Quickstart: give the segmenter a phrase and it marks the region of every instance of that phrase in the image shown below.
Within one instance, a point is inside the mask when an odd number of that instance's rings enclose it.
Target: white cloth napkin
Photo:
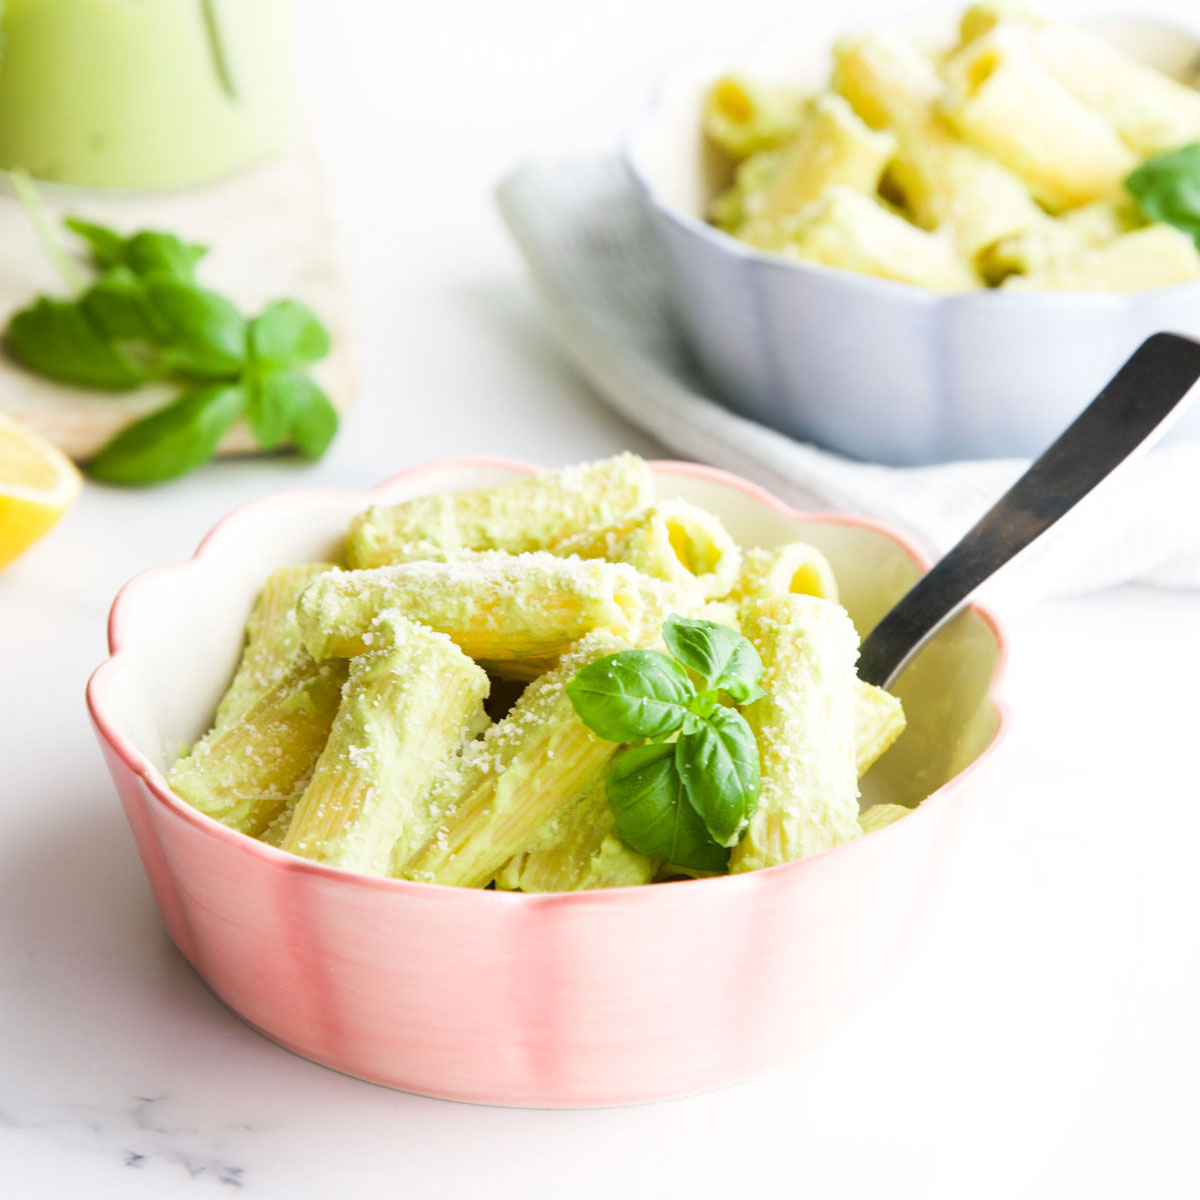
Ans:
[[[693,366],[673,323],[666,280],[653,235],[622,163],[612,160],[587,163],[535,163],[520,168],[498,188],[499,208],[532,273],[552,327],[578,368],[615,410],[684,457],[712,463],[749,478],[800,509],[848,511],[876,518],[902,530],[935,557],[950,547],[1021,473],[1027,463],[1015,459],[955,463],[923,468],[893,468],[850,460],[787,437],[730,411],[713,398]],[[1200,588],[1200,443],[1164,447],[1123,467],[1024,556],[987,593],[990,603],[1019,608],[1040,598],[1089,592],[1131,581],[1186,588]]]

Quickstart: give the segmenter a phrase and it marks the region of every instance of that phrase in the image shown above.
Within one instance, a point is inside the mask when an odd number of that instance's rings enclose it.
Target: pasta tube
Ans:
[[[625,565],[564,559],[544,552],[513,556],[497,556],[444,563],[419,562],[352,572],[333,572],[320,576],[303,592],[296,608],[304,644],[315,658],[346,657],[362,653],[371,647],[370,624],[383,609],[398,608],[405,616],[449,636],[467,656],[502,667],[504,663],[558,658],[577,639],[594,629],[608,629],[628,640],[639,627],[646,604],[645,590],[636,571]]]
[[[846,841],[859,834],[855,730],[857,633],[843,608],[813,597],[790,595],[759,600],[743,610],[743,631],[763,657],[765,696],[744,709],[758,745],[763,778],[759,802],[744,838],[732,849],[730,872],[753,870],[807,856]]]
[[[1048,20],[1028,11],[1001,4],[981,4],[973,6],[963,17],[960,31],[964,42],[970,42],[1007,23],[1019,22],[1026,27],[1029,47],[1039,66],[1084,104],[1098,111],[1109,121],[1126,144],[1144,158],[1200,139],[1200,94],[1195,89],[1143,63],[1076,25]]]
[[[1066,213],[1055,219],[1049,218],[1026,231],[1001,239],[980,256],[980,270],[991,283],[998,284],[1010,275],[1035,273],[1055,266],[1093,247],[1101,245],[1134,228],[1142,221],[1132,197],[1125,196],[1101,200]]]
[[[1155,224],[1119,236],[1107,244],[1086,250],[1074,257],[1049,264],[1043,270],[1008,277],[1002,286],[1008,290],[1055,290],[1113,292],[1132,292],[1200,280],[1200,255],[1192,238],[1180,230],[1161,224]]]
[[[860,778],[894,743],[906,727],[906,720],[900,699],[881,688],[857,679],[854,700],[854,732],[856,771]]]
[[[341,662],[316,663],[307,653],[298,650],[290,670],[236,721],[210,731],[169,773],[169,784],[180,796],[210,816],[242,832],[255,835],[266,829],[307,781],[330,733],[346,674],[346,665]]]
[[[905,39],[890,35],[869,35],[841,41],[835,48],[834,86],[870,126],[894,128],[898,139],[897,152],[888,172],[917,224],[928,230],[946,229],[960,254],[970,262],[996,240],[1035,225],[1045,217],[1022,180],[1015,174],[957,138],[937,110],[943,84],[932,62]]]
[[[237,721],[289,668],[302,644],[295,614],[295,603],[301,591],[317,575],[331,569],[333,564],[312,563],[281,567],[269,575],[258,597],[246,630],[246,645],[232,682],[216,712],[215,725],[219,727]]]
[[[908,39],[889,31],[842,38],[834,47],[833,88],[848,101],[859,116],[872,128],[898,130],[926,123],[942,90],[942,84],[933,62]]]
[[[553,554],[629,564],[640,572],[706,598],[725,595],[733,584],[741,565],[741,551],[716,516],[686,501],[678,499],[662,502],[613,525],[593,529],[556,544],[552,549]]]
[[[762,198],[786,153],[784,149],[763,150],[751,155],[737,165],[733,182],[711,202],[710,215],[715,224],[733,235],[761,208]]]
[[[393,610],[382,612],[372,625],[372,651],[353,659],[332,730],[280,847],[286,851],[348,870],[388,875],[394,848],[405,859],[426,839],[433,824],[427,797],[436,773],[462,745],[463,733],[489,691],[488,675],[444,636],[412,622]]]
[[[1103,114],[1088,106],[1039,65],[1017,30],[1000,28],[971,42],[951,57],[946,66],[947,87],[942,102],[942,111],[963,138],[1004,165],[1026,181],[1034,195],[1052,212],[1081,205],[1115,191],[1138,160]]]
[[[560,819],[536,838],[533,845],[508,861],[497,876],[496,886],[503,889],[530,892],[560,892],[645,884],[652,881],[660,865],[658,861],[632,849],[619,839],[605,791],[605,780],[601,779],[563,813]]]
[[[620,746],[595,736],[576,715],[565,686],[581,667],[628,644],[602,631],[583,638],[554,670],[529,684],[509,713],[489,729],[481,740],[471,744],[435,787],[432,801],[440,816],[433,834],[406,860],[403,850],[394,860],[393,873],[402,877],[457,886],[482,887],[493,879],[509,859],[531,843],[539,830],[569,803],[600,780]]]
[[[755,547],[745,552],[741,571],[733,589],[733,599],[739,604],[774,595],[803,594],[838,602],[837,584],[831,566],[820,551],[804,542],[792,542],[774,549]]]
[[[886,826],[910,814],[912,810],[905,806],[897,804],[875,804],[864,810],[859,817],[859,822],[863,833],[869,833]]]
[[[960,45],[964,45],[977,38],[986,35],[999,25],[1011,22],[1022,22],[1031,25],[1044,25],[1047,19],[1032,7],[1006,0],[994,0],[989,3],[980,3],[972,5],[965,10],[959,22]]]
[[[869,195],[875,193],[884,169],[896,148],[896,137],[888,131],[872,130],[840,95],[827,93],[814,98],[807,107],[797,135],[787,146],[761,193],[747,200],[745,216],[750,223],[761,220],[769,223],[796,212],[819,198],[831,185],[842,184]]]
[[[279,812],[257,836],[260,841],[275,847],[280,847],[289,827],[302,793],[296,793],[289,797]]]
[[[892,176],[916,222],[925,229],[944,230],[967,261],[973,264],[980,252],[1000,238],[1033,226],[1045,217],[1023,180],[999,163],[956,139],[939,117],[919,128],[905,131],[901,138],[901,149],[892,166]]]
[[[729,600],[718,600],[708,602],[686,615],[724,625],[736,630],[740,630],[737,605]]]
[[[808,261],[944,291],[964,291],[980,286],[977,278],[957,255],[951,243],[914,226],[866,196],[847,187],[837,186],[830,188],[821,199],[796,216],[782,220],[774,228],[773,235],[763,241],[761,246],[797,260]]]
[[[647,463],[628,452],[611,459],[541,473],[488,488],[415,498],[393,506],[374,506],[352,519],[348,535],[347,558],[351,568],[367,568],[430,557],[428,548],[444,551],[469,550],[498,550],[514,553],[542,549],[597,524],[609,524],[652,502],[653,483]]]
[[[735,160],[781,145],[794,136],[801,120],[802,98],[799,94],[785,89],[762,87],[739,76],[721,77],[712,87],[705,100],[703,124],[705,133],[714,144]]]
[[[853,721],[853,739],[856,777],[860,779],[886,750],[894,743],[907,725],[900,700],[883,690],[856,679]],[[693,873],[670,864],[661,865],[656,877],[660,880],[687,876]],[[845,821],[844,812],[839,819]]]

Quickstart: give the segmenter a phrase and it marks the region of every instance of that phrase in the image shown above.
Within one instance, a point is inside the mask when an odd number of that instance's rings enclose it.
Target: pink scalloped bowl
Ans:
[[[232,1011],[280,1045],[341,1072],[403,1090],[454,1099],[523,1106],[578,1107],[632,1103],[692,1093],[738,1081],[795,1057],[827,1037],[893,978],[918,932],[939,861],[947,854],[965,801],[978,792],[1007,719],[995,693],[1004,658],[1003,639],[992,617],[976,607],[963,613],[933,640],[899,680],[910,729],[863,780],[864,803],[890,800],[919,806],[912,815],[878,832],[805,860],[734,877],[560,895],[524,895],[452,888],[352,874],[285,854],[209,819],[172,793],[164,777],[176,754],[205,730],[238,656],[246,614],[267,570],[281,564],[336,556],[349,516],[371,503],[489,484],[535,470],[528,464],[490,459],[459,459],[417,466],[372,491],[305,490],[279,493],[234,511],[203,540],[193,559],[140,574],[118,594],[109,619],[110,656],[91,677],[87,695],[91,717],[166,928],[185,958]],[[661,497],[682,496],[713,510],[742,543],[770,545],[803,537],[832,560],[846,606],[864,634],[921,572],[925,563],[903,539],[876,524],[848,517],[800,515],[742,478],[693,464],[658,462],[652,465]]]

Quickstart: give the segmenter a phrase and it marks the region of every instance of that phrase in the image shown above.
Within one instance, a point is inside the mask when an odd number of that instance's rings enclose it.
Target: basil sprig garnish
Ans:
[[[566,687],[578,717],[598,736],[613,742],[637,743],[617,756],[606,783],[606,794],[622,840],[636,850],[680,867],[701,872],[719,872],[727,867],[730,847],[743,835],[756,806],[760,790],[760,764],[756,741],[744,717],[732,704],[749,704],[761,697],[762,661],[751,643],[739,633],[719,623],[671,615],[663,627],[663,639],[671,655],[640,649],[611,654],[579,670]]]
[[[1125,187],[1134,198],[1145,217],[1150,221],[1162,222],[1180,229],[1193,237],[1200,249],[1200,141],[1149,158],[1126,178]]]
[[[323,324],[305,305],[293,300],[274,301],[249,320],[228,299],[196,282],[196,267],[208,249],[161,231],[144,230],[127,236],[100,225],[69,217],[65,226],[83,241],[95,276],[71,299],[41,297],[11,317],[6,334],[9,351],[28,369],[61,382],[99,390],[128,391],[155,380],[175,381],[181,389],[172,402],[121,430],[85,467],[93,477],[117,484],[151,484],[177,477],[208,461],[235,420],[243,417],[263,450],[290,444],[307,458],[321,457],[337,431],[337,411],[306,369],[330,352],[330,338]]]

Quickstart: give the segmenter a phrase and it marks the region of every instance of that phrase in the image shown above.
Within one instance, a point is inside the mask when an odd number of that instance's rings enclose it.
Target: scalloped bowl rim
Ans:
[[[968,292],[945,292],[916,284],[882,278],[816,263],[797,261],[753,247],[664,199],[639,160],[642,140],[661,118],[668,98],[679,85],[702,72],[713,79],[728,71],[733,59],[709,55],[679,62],[655,87],[652,99],[622,142],[621,158],[644,201],[658,213],[690,235],[700,237],[718,252],[745,260],[757,267],[793,273],[798,277],[832,278],[859,286],[865,291],[931,304],[1018,306],[1034,307],[1067,304],[1107,311],[1129,307],[1148,297],[1200,294],[1200,280],[1129,292],[1101,292],[1053,290],[1042,292],[1015,292],[991,286]],[[745,44],[739,57],[747,57],[760,52],[783,36],[807,28],[828,29],[824,22],[806,18],[777,23]],[[1172,20],[1127,14],[1123,17],[1092,18],[1098,21],[1132,19],[1190,40],[1200,53],[1200,24],[1196,29]]]
[[[109,715],[108,691],[112,677],[124,668],[127,612],[139,595],[167,576],[201,569],[210,552],[232,538],[243,519],[265,510],[320,498],[361,498],[364,505],[386,501],[390,492],[423,476],[452,471],[505,470],[529,474],[546,468],[523,460],[486,456],[466,456],[432,460],[402,471],[372,488],[299,488],[274,492],[234,508],[205,535],[190,558],[148,569],[131,578],[116,594],[108,619],[109,656],[93,671],[86,688],[86,703],[97,731],[134,775],[142,779],[156,802],[207,835],[225,843],[229,849],[283,868],[356,886],[428,897],[436,894],[448,903],[520,905],[534,907],[607,903],[636,896],[648,898],[683,887],[730,888],[759,885],[766,877],[781,878],[806,869],[806,864],[833,855],[848,855],[861,841],[889,836],[897,826],[890,825],[803,859],[751,872],[668,883],[562,893],[527,893],[456,887],[363,874],[294,856],[240,832],[204,814],[172,791],[163,775]],[[845,525],[870,530],[892,540],[924,571],[930,561],[907,537],[881,522],[847,513],[800,513],[763,488],[729,472],[695,463],[672,460],[648,460],[653,473],[702,479],[739,491],[788,519]],[[922,820],[933,809],[950,801],[974,772],[991,759],[1007,736],[1011,718],[1001,690],[1008,658],[1008,639],[1000,622],[985,606],[968,606],[988,627],[995,642],[995,665],[986,695],[996,715],[996,729],[979,755],[916,806],[903,823]]]

